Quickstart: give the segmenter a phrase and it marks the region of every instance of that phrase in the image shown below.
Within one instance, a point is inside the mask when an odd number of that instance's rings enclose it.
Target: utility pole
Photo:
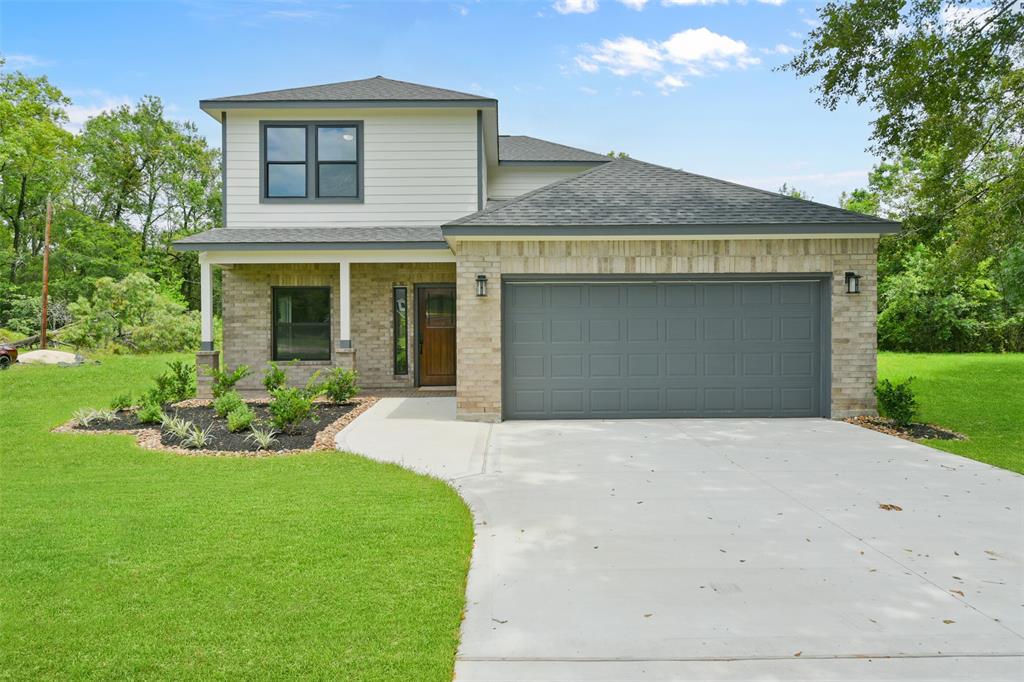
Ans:
[[[49,259],[52,212],[52,202],[48,196],[47,203],[44,238],[43,263],[42,298],[41,331],[40,329],[40,349],[47,349],[48,304]]]

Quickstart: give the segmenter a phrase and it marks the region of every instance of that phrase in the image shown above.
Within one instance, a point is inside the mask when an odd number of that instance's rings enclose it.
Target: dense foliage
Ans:
[[[4,71],[0,57],[0,326],[27,335],[38,332],[44,226],[47,198],[53,201],[50,271],[50,325],[54,330],[83,317],[90,318],[89,332],[76,332],[75,344],[104,344],[111,340],[109,327],[86,309],[73,307],[79,300],[94,301],[101,287],[143,274],[155,285],[153,317],[181,316],[185,310],[199,308],[199,278],[196,254],[172,252],[170,243],[181,236],[217,226],[220,221],[220,178],[219,151],[210,148],[193,125],[168,118],[158,97],[145,97],[133,107],[123,105],[89,119],[80,132],[70,132],[66,109],[72,101],[45,78]],[[132,350],[178,350],[183,339],[167,340],[160,325],[134,329]],[[189,338],[187,347],[197,347],[198,337]]]
[[[881,379],[874,388],[881,414],[893,420],[897,425],[905,427],[910,425],[918,412],[918,404],[911,385],[914,378],[908,378],[901,381],[893,382],[888,379]]]
[[[845,208],[902,221],[902,234],[881,240],[879,258],[879,342],[882,349],[936,351],[1024,350],[1024,15],[1019,0],[996,0],[984,7],[965,0],[833,0],[819,9],[820,23],[788,67],[801,76],[818,76],[819,102],[832,110],[846,99],[869,105],[877,112],[872,137],[874,151],[885,159],[870,175],[869,186],[842,198]]]

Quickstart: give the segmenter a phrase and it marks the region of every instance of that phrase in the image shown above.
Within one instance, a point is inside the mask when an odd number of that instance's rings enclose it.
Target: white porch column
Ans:
[[[206,252],[201,252],[199,256],[201,292],[200,302],[201,312],[201,343],[200,350],[205,351],[214,351],[213,326],[213,300],[212,265],[208,260]]]
[[[339,350],[351,348],[351,301],[350,262],[346,259],[342,259],[339,263],[339,286],[338,305],[339,333],[337,346]]]

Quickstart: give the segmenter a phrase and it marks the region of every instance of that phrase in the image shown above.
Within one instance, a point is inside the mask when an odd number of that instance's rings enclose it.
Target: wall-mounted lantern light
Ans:
[[[860,283],[861,276],[853,272],[846,272],[845,275],[846,292],[849,294],[860,294]]]
[[[487,279],[486,275],[482,274],[478,274],[476,278],[476,295],[479,297],[483,297],[487,296]]]

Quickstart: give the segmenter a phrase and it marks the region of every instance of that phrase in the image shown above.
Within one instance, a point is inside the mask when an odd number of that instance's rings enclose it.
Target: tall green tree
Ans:
[[[31,78],[19,72],[0,74],[0,224],[6,237],[0,256],[5,262],[8,281],[15,284],[28,259],[39,254],[43,244],[43,224],[47,197],[59,198],[65,187],[74,164],[75,146],[73,136],[62,127],[66,120],[65,107],[70,101],[44,77]]]

